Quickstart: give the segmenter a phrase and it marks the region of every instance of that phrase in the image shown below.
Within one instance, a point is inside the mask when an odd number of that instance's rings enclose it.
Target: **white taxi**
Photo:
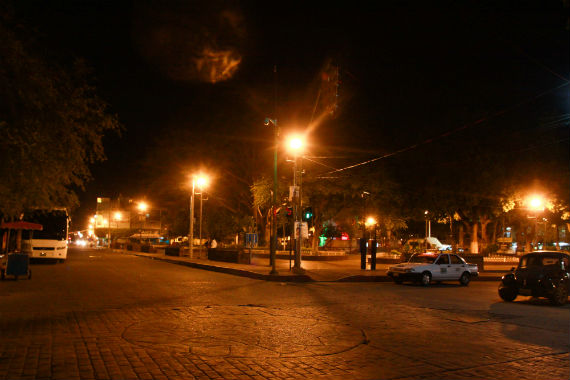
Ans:
[[[429,253],[414,254],[408,262],[395,265],[388,269],[387,275],[391,277],[395,283],[400,284],[404,281],[410,281],[419,282],[425,286],[429,285],[432,281],[459,281],[462,285],[467,286],[471,278],[478,276],[478,268],[476,264],[469,264],[461,257],[455,254],[443,253]]]

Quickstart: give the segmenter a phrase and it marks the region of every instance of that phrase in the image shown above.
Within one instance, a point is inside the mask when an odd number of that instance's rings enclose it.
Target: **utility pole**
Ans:
[[[193,240],[194,218],[194,201],[195,181],[193,177],[192,182],[192,190],[190,200],[190,217],[189,238],[189,252],[190,258],[193,258]]]
[[[277,238],[276,219],[277,191],[278,187],[277,178],[277,166],[278,144],[278,137],[279,133],[276,115],[276,107],[277,67],[275,64],[273,68],[274,78],[274,108],[273,113],[274,119],[266,118],[264,124],[268,126],[270,122],[273,126],[274,138],[274,150],[273,185],[271,216],[270,243],[270,264],[272,268],[269,274],[278,274],[276,267],[276,256]]]
[[[278,139],[278,134],[277,119],[273,119],[265,118],[265,125],[269,125],[270,122],[273,126],[274,134],[274,156],[273,179],[272,205],[271,210],[271,219],[270,242],[270,264],[272,268],[269,274],[277,274],[276,265],[276,248],[277,244],[276,215],[277,193],[277,161]]]
[[[199,236],[200,246],[199,251],[201,254],[202,250],[202,226],[203,206],[203,190],[204,192],[203,185],[200,189],[200,209],[199,222],[200,220],[199,227]]]

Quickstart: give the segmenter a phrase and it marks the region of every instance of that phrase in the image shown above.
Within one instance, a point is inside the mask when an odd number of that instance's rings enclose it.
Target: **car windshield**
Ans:
[[[560,261],[558,257],[554,256],[529,255],[528,255],[521,258],[520,265],[521,268],[539,266],[545,266],[560,265]]]
[[[433,255],[414,255],[410,258],[409,262],[412,263],[422,263],[433,264],[437,256]]]

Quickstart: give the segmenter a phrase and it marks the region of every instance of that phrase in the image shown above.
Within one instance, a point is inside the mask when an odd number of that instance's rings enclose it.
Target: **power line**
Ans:
[[[383,159],[415,149],[420,146],[429,144],[449,136],[458,132],[481,124],[495,117],[499,116],[541,97],[549,93],[569,85],[569,83],[567,82],[560,85],[542,92],[531,98],[527,99],[512,106],[503,109],[469,124],[466,124],[457,128],[450,130],[439,135],[398,150],[372,159],[355,164],[329,172],[323,174],[330,174],[346,170],[352,169],[356,167],[369,164],[379,160]]]

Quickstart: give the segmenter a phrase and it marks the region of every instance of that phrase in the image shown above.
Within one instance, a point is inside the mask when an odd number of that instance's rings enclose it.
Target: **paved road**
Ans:
[[[299,378],[332,379],[456,379],[460,378],[499,379],[568,379],[570,373],[569,356],[570,306],[556,308],[543,301],[525,297],[512,304],[502,303],[496,293],[497,283],[476,281],[466,288],[453,284],[438,285],[427,288],[411,285],[398,286],[390,283],[272,283],[184,267],[133,256],[86,249],[71,251],[66,264],[34,265],[32,280],[5,281],[0,284],[0,379],[295,379]]]

